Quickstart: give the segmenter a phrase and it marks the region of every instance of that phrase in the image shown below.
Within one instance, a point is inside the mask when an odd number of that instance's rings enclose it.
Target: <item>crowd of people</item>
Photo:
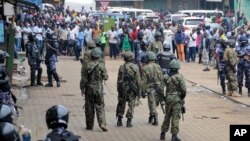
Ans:
[[[49,87],[53,87],[52,76],[57,81],[56,86],[61,87],[59,76],[56,70],[56,64],[59,55],[66,55],[75,56],[76,61],[80,60],[82,64],[80,88],[83,96],[85,96],[85,106],[86,130],[92,130],[94,125],[94,115],[96,111],[99,126],[105,133],[107,131],[104,105],[103,84],[108,78],[105,62],[104,53],[108,44],[109,48],[109,55],[110,59],[116,59],[123,56],[125,63],[120,66],[117,81],[118,101],[116,113],[118,127],[123,126],[122,119],[125,112],[125,106],[127,102],[129,107],[126,115],[127,121],[127,127],[133,127],[132,121],[134,112],[134,107],[140,103],[140,98],[148,98],[149,115],[148,122],[155,126],[158,126],[158,114],[156,108],[160,104],[165,115],[161,130],[160,139],[165,141],[165,134],[169,129],[171,120],[171,125],[172,141],[178,141],[180,112],[185,113],[184,101],[186,94],[186,88],[184,78],[178,71],[180,68],[180,62],[193,63],[198,59],[198,63],[207,65],[204,71],[209,71],[209,64],[215,63],[214,69],[217,69],[223,94],[237,97],[242,95],[243,79],[245,74],[245,85],[248,90],[248,96],[250,96],[250,48],[248,44],[250,29],[247,21],[243,14],[238,13],[235,19],[231,12],[222,17],[221,15],[206,15],[203,20],[220,24],[222,28],[217,29],[206,25],[206,23],[201,23],[190,31],[188,31],[177,22],[169,23],[165,22],[163,17],[159,23],[151,21],[138,20],[133,17],[120,19],[105,32],[104,26],[99,17],[90,15],[93,13],[92,9],[87,11],[83,6],[81,12],[76,12],[73,10],[59,8],[55,9],[48,9],[38,12],[33,10],[25,9],[21,10],[17,15],[15,19],[15,57],[18,58],[19,52],[25,51],[31,71],[30,75],[31,79],[31,86],[39,85],[43,86],[41,81],[42,71],[41,63],[44,61],[47,67],[48,83],[44,86]],[[48,136],[46,141],[50,141],[59,138],[71,140],[78,140],[72,133],[67,131],[68,113],[67,109],[61,105],[56,105],[47,111],[46,119],[48,127],[53,130]],[[11,95],[10,87],[7,87],[8,77],[2,70],[1,81],[1,99],[2,103],[10,103]],[[4,53],[0,53],[0,59],[4,60],[8,55],[4,56]],[[228,91],[226,92],[225,80],[228,80]],[[1,127],[12,126],[5,123]],[[16,136],[14,132],[10,136]]]

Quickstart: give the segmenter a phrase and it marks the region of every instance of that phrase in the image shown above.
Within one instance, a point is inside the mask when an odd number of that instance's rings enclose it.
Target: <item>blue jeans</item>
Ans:
[[[21,50],[21,44],[22,38],[15,38],[15,50],[16,52],[20,52]]]
[[[37,47],[41,50],[43,46],[43,41],[42,40],[38,40],[37,38],[36,43]]]
[[[189,50],[188,61],[192,61],[195,62],[196,54],[196,47],[189,47]]]

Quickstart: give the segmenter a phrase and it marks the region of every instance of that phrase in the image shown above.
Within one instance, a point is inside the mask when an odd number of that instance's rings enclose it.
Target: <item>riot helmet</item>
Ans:
[[[9,57],[9,55],[6,51],[0,50],[0,61],[3,61],[4,59]]]
[[[62,105],[55,105],[53,106],[47,110],[46,115],[46,120],[47,126],[49,129],[53,129],[59,127],[64,127],[66,130],[69,118],[69,113],[66,107]]]
[[[94,59],[96,58],[97,59],[101,57],[102,56],[102,52],[99,48],[95,48],[91,50],[91,58],[95,58]]]
[[[137,34],[138,41],[139,39],[140,41],[143,39],[144,33],[142,31],[139,31]]]
[[[124,55],[124,61],[129,62],[134,60],[134,55],[130,50],[128,53],[127,51]]]
[[[154,52],[150,51],[148,51],[146,55],[146,58],[148,62],[155,61],[156,60],[156,56]]]
[[[247,37],[245,35],[241,35],[241,36],[238,40],[239,43],[241,47],[247,46],[246,45],[248,41]]]
[[[169,51],[171,48],[170,44],[166,43],[163,45],[164,52],[165,51]]]
[[[18,133],[18,128],[14,125],[10,123],[6,122],[1,122],[0,125],[0,137],[1,141],[21,141],[20,137]]]
[[[180,69],[180,65],[179,61],[174,59],[174,60],[171,61],[169,65],[171,70],[179,70]]]
[[[12,110],[11,109],[8,105],[4,104],[0,104],[0,122],[7,122],[12,123],[13,121],[12,114]]]

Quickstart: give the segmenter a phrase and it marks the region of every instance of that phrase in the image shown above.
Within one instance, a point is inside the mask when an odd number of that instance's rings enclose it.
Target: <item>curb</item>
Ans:
[[[224,95],[213,90],[205,86],[199,84],[199,87],[201,87],[210,91],[220,96],[223,96],[227,98],[231,101],[235,103],[243,105],[250,108],[250,105],[246,104],[231,98],[231,97]],[[187,81],[193,84],[197,85],[199,83],[194,82],[190,80],[184,79]]]

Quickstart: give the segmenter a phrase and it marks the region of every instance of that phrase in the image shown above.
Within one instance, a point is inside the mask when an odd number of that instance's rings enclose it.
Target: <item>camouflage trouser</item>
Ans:
[[[153,115],[158,115],[157,110],[156,112],[156,108],[159,104],[159,99],[158,95],[154,95],[150,93],[149,93],[147,97],[148,97],[148,103],[149,111],[150,113],[148,114]]]
[[[237,91],[238,86],[237,77],[235,73],[233,72],[232,68],[229,67],[231,66],[227,66],[226,69],[226,76],[228,80],[227,87],[228,91]]]
[[[88,128],[93,128],[94,124],[95,111],[96,111],[97,117],[97,119],[99,126],[104,125],[106,125],[106,121],[104,107],[105,106],[104,101],[103,93],[98,91],[98,87],[95,87],[91,86],[93,87],[88,87],[86,88],[85,101],[85,108],[86,124]]]
[[[166,102],[166,106],[165,108],[166,112],[163,123],[161,129],[162,132],[168,132],[170,124],[170,119],[171,121],[171,133],[174,134],[178,134],[179,130],[180,111],[180,108],[181,106],[179,101],[168,101]]]
[[[116,116],[120,117],[124,117],[123,116],[125,112],[126,104],[127,101],[128,105],[128,109],[126,114],[126,118],[130,118],[132,119],[133,117],[135,105],[135,99],[137,99],[133,96],[121,96],[121,94],[118,94],[118,102],[116,112]],[[128,93],[127,95],[129,95]]]

